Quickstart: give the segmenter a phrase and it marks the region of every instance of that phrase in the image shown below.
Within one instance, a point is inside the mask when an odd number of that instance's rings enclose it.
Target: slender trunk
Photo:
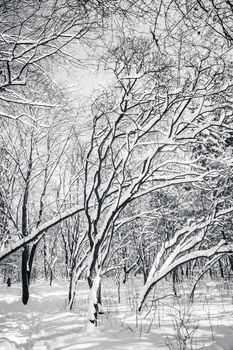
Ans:
[[[122,283],[123,282],[124,285],[126,283],[127,279],[127,270],[126,265],[125,263],[123,267],[124,275]]]
[[[83,271],[85,267],[81,264],[72,271],[72,279],[70,279],[69,296],[69,305],[70,311],[73,307],[74,301],[75,301],[76,291],[77,285]]]
[[[74,303],[76,294],[76,290],[78,279],[78,278],[76,275],[75,278],[74,276],[70,282],[69,291],[69,309],[72,310]]]
[[[180,276],[181,282],[183,282],[184,276],[185,274],[182,266],[180,266],[180,273],[181,271]]]
[[[28,301],[29,297],[29,279],[30,275],[29,270],[29,262],[28,258],[29,254],[28,250],[28,246],[25,246],[23,250],[22,257],[22,301],[24,305],[26,305]]]
[[[185,272],[186,278],[189,278],[190,274],[190,265],[189,261],[186,265],[186,269]]]
[[[118,302],[120,305],[121,301],[121,284],[120,273],[119,269],[117,269],[116,278],[117,290],[118,298]]]
[[[39,240],[37,243],[33,244],[32,248],[31,249],[29,259],[28,265],[29,281],[29,285],[30,283],[31,276],[33,264],[34,259],[37,246],[39,242]]]
[[[69,272],[69,286],[68,301],[70,310],[72,309],[74,301],[75,296],[74,283],[74,267],[71,267],[70,271]]]
[[[219,265],[221,277],[224,278],[224,270],[220,259],[219,261]]]
[[[72,290],[69,296],[69,309],[72,310],[74,304],[76,293],[76,289],[72,289]]]
[[[124,262],[123,270],[124,274],[123,280],[123,284],[125,284],[127,280],[127,269],[126,262]],[[124,246],[122,253],[122,258],[125,259],[126,257],[126,249]]]
[[[4,270],[3,279],[3,283],[5,284],[7,280],[7,269],[5,266]]]
[[[178,274],[177,269],[174,269],[172,272],[172,285],[173,291],[175,296],[177,296],[176,284],[178,281]]]
[[[121,301],[121,289],[120,280],[119,280],[117,285],[118,289],[117,287],[118,297],[118,302],[120,305]]]
[[[233,272],[233,255],[229,255],[229,260],[231,269]]]
[[[148,266],[144,266],[143,264],[143,274],[144,286],[146,284],[148,276],[149,271],[149,267]]]
[[[45,279],[47,282],[48,278],[47,262],[47,248],[45,238],[45,236],[43,236],[43,255],[44,269],[44,273]]]
[[[50,269],[49,282],[50,287],[52,285],[53,277],[53,273],[52,269]]]

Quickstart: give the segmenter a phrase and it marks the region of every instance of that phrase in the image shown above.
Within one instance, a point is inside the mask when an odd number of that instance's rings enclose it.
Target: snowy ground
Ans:
[[[100,317],[98,331],[92,336],[85,334],[85,317],[87,298],[87,291],[84,283],[80,282],[79,289],[79,296],[76,302],[75,310],[71,312],[67,311],[66,304],[67,289],[64,283],[56,283],[51,287],[43,283],[31,286],[31,296],[29,304],[25,307],[20,300],[20,285],[14,285],[9,288],[2,285],[0,289],[0,350],[64,350],[99,349],[112,350],[150,350],[163,349],[177,350],[186,349],[233,350],[233,285],[228,283],[205,282],[197,292],[194,304],[190,307],[185,291],[185,286],[180,286],[178,292],[182,292],[182,297],[177,299],[172,296],[173,290],[165,283],[160,285],[159,290],[151,297],[154,301],[153,307],[146,307],[143,314],[139,315],[137,311],[137,297],[138,289],[130,280],[127,286],[121,289],[121,304],[118,303],[117,287],[109,280],[104,282],[103,291],[103,303],[105,314]],[[156,302],[155,299],[164,295],[169,295]]]

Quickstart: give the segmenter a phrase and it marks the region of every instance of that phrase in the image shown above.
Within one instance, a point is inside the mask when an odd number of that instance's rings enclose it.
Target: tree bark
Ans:
[[[100,272],[98,269],[98,271],[93,279],[90,277],[88,278],[89,294],[88,316],[87,325],[87,332],[89,333],[93,333],[98,321],[98,314],[103,312],[101,311],[100,313],[101,307],[101,283]]]
[[[28,301],[29,297],[29,280],[30,276],[29,267],[29,259],[28,261],[29,255],[28,246],[26,245],[23,250],[22,257],[22,301],[24,305],[26,305]]]

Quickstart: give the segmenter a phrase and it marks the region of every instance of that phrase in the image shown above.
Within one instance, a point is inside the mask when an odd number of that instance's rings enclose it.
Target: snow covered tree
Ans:
[[[153,192],[166,188],[176,191],[181,186],[191,184],[199,191],[200,186],[204,188],[219,179],[220,169],[208,167],[201,160],[207,157],[202,152],[197,159],[194,155],[194,148],[198,139],[205,143],[209,140],[205,135],[220,135],[221,131],[232,129],[230,94],[232,90],[232,78],[230,74],[230,57],[225,38],[216,39],[207,26],[203,27],[202,36],[184,20],[179,26],[182,15],[174,17],[174,9],[166,8],[163,4],[150,41],[147,37],[126,34],[119,39],[119,44],[112,48],[106,65],[113,70],[117,82],[113,91],[106,92],[93,107],[93,131],[85,169],[84,204],[91,252],[88,267],[88,281],[90,289],[89,319],[91,324],[97,324],[98,304],[98,290],[101,278],[101,272],[120,218],[130,203]],[[151,289],[158,281],[180,265],[200,257],[208,258],[231,250],[231,246],[219,236],[209,242],[209,236],[212,236],[216,222],[225,218],[232,212],[232,204],[225,201],[221,208],[217,205],[218,199],[214,193],[202,215],[196,212],[193,218],[186,218],[183,228],[176,227],[170,237],[164,238],[151,266],[145,286],[142,291],[140,308]],[[231,168],[231,158],[221,160]],[[179,8],[176,13],[181,13]]]
[[[207,260],[232,251],[232,244],[221,233],[219,226],[229,221],[233,205],[227,193],[232,172],[232,154],[230,149],[232,126],[231,96],[232,92],[231,57],[230,52],[231,38],[229,22],[223,22],[224,11],[231,13],[232,9],[228,1],[203,3],[190,1],[156,1],[149,4],[138,1],[135,5],[142,12],[137,16],[132,10],[134,3],[113,1],[106,7],[103,2],[44,1],[40,0],[34,13],[30,5],[25,13],[29,16],[22,22],[21,9],[17,7],[19,21],[15,28],[11,25],[8,30],[11,40],[2,38],[5,50],[12,60],[5,58],[6,85],[1,88],[4,101],[3,118],[20,119],[42,128],[40,117],[35,120],[32,111],[36,108],[42,111],[52,108],[51,99],[41,101],[37,93],[26,99],[18,85],[27,78],[27,85],[34,70],[51,68],[47,59],[54,56],[76,62],[75,49],[71,44],[85,39],[90,49],[94,49],[93,42],[98,43],[96,66],[105,66],[111,80],[94,101],[90,98],[82,113],[87,119],[88,129],[77,142],[78,156],[74,162],[81,163],[81,170],[74,166],[79,182],[75,196],[73,182],[77,179],[70,166],[54,171],[57,177],[55,187],[57,207],[47,215],[43,214],[52,153],[55,159],[51,169],[56,169],[64,146],[66,141],[61,142],[55,137],[54,150],[42,148],[47,156],[45,163],[38,154],[38,131],[29,126],[22,139],[21,152],[25,153],[23,165],[20,154],[16,152],[16,162],[23,179],[21,189],[22,219],[18,220],[21,225],[21,239],[5,247],[0,254],[0,260],[22,247],[25,253],[23,271],[28,271],[28,244],[37,240],[52,227],[59,224],[72,284],[85,268],[89,290],[89,300],[87,328],[91,331],[98,322],[101,277],[112,269],[115,262],[127,272],[131,267],[143,270],[145,283],[140,296],[140,309],[154,285],[167,275],[181,266],[199,258]],[[33,176],[44,185],[37,192],[39,206],[30,202]],[[120,24],[114,21],[116,8],[123,16]],[[13,113],[8,107],[9,102],[11,107],[17,105],[24,106],[24,112],[15,108]],[[58,135],[57,126],[52,123],[50,136]],[[133,16],[134,24],[130,21],[124,26],[128,14]],[[28,211],[32,206],[34,210],[29,224]],[[46,2],[51,18],[43,13]],[[204,23],[197,12],[206,13]],[[67,160],[72,152],[74,147],[67,149]],[[68,180],[60,181],[59,176],[66,177],[68,168]],[[126,250],[133,247],[133,256]],[[67,113],[62,121],[67,124]],[[17,102],[11,97],[17,93]],[[16,143],[20,147],[21,136]],[[61,199],[62,185],[65,190]],[[81,257],[76,256],[81,249]],[[31,26],[32,32],[26,31]],[[157,232],[153,235],[156,226]]]
[[[22,96],[29,100],[34,96],[39,95],[42,102],[49,99],[52,103],[56,101],[56,109],[54,108],[52,115],[47,116],[47,107],[27,105],[21,105],[16,102],[6,106],[9,112],[16,111],[23,115],[33,115],[33,121],[28,124],[17,121],[2,119],[1,128],[3,142],[7,142],[6,151],[6,158],[10,166],[4,171],[11,174],[14,173],[14,187],[12,187],[10,197],[5,193],[6,198],[4,216],[9,219],[14,228],[12,231],[11,241],[8,240],[8,245],[17,237],[25,238],[30,232],[32,226],[38,227],[44,217],[44,209],[48,203],[53,201],[53,192],[51,187],[51,183],[56,176],[56,169],[60,161],[69,137],[69,125],[66,129],[61,121],[61,108],[57,101],[61,96],[58,91],[53,92],[53,86],[46,81],[43,75],[36,74],[42,81],[35,86],[35,82],[31,81],[26,88],[22,92]],[[38,242],[34,242],[30,250],[27,244],[23,244],[22,266],[23,303],[26,304],[29,296],[28,292],[28,288],[34,256]],[[46,92],[43,89],[47,83]],[[63,126],[63,131],[58,130]],[[51,204],[49,210],[52,210]]]
[[[56,74],[56,66],[60,64],[64,64],[64,61],[71,62],[77,66],[82,66],[83,55],[77,47],[77,42],[81,44],[98,37],[99,33],[96,29],[101,29],[106,18],[112,13],[116,11],[121,11],[120,2],[116,0],[112,1],[110,6],[105,6],[104,1],[100,1],[90,0],[86,1],[62,0],[11,0],[0,3],[0,44],[1,48],[0,61],[0,100],[8,104],[15,103],[34,106],[50,105],[50,103],[43,104],[38,96],[32,96],[31,99],[26,99],[24,95],[19,92],[19,86],[23,91],[29,82],[36,77],[31,72],[45,72],[52,79],[52,74]],[[29,114],[11,113],[3,107],[0,111],[1,117],[17,120],[34,120],[33,116]]]

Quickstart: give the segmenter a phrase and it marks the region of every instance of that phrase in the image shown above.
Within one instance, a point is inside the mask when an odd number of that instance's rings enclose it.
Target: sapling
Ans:
[[[195,333],[199,327],[198,323],[193,316],[194,311],[193,309],[193,305],[190,301],[180,297],[181,298],[174,298],[175,302],[172,307],[172,311],[170,315],[171,317],[174,331],[174,335],[172,339],[166,338],[166,344],[170,350],[194,350],[193,346],[193,342]]]

